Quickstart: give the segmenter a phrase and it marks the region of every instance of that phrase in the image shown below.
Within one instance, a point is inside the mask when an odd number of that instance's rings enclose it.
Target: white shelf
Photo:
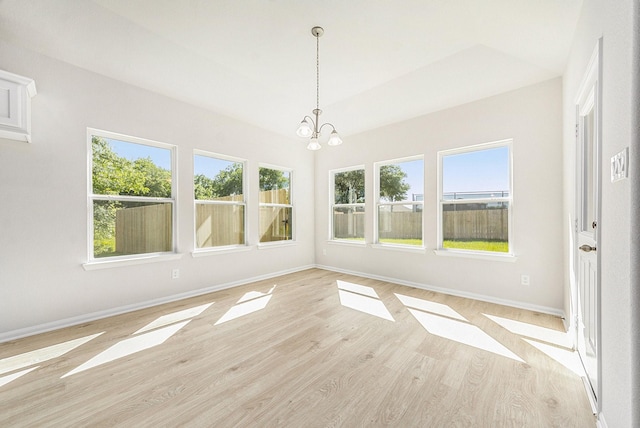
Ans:
[[[31,98],[36,95],[36,90],[35,83],[33,79],[28,78],[0,70],[0,138],[31,142]]]

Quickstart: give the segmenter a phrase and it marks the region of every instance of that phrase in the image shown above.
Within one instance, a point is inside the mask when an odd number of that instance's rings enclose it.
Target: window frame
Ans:
[[[373,215],[374,231],[374,239],[373,248],[380,248],[395,249],[399,250],[424,252],[426,247],[425,242],[425,229],[424,202],[425,180],[426,174],[425,169],[424,154],[404,157],[376,162],[374,164],[374,210]],[[406,162],[416,161],[421,160],[423,164],[423,172],[422,176],[423,184],[423,196],[421,201],[381,202],[380,191],[380,171],[381,167],[388,165],[398,164]],[[421,239],[422,245],[417,245],[380,242],[380,238],[379,211],[381,206],[393,206],[396,205],[409,205],[420,206],[422,215],[421,224],[422,224]]]
[[[157,141],[94,128],[87,128],[87,221],[88,238],[87,247],[88,261],[82,265],[87,270],[103,267],[126,265],[134,263],[144,263],[157,260],[174,259],[181,257],[177,252],[178,233],[177,228],[177,198],[178,194],[177,177],[177,146]],[[169,150],[171,155],[171,198],[137,196],[93,194],[93,151],[92,140],[93,136],[129,143],[142,145]],[[167,251],[131,254],[99,258],[95,258],[94,237],[94,201],[154,202],[170,203],[171,207],[171,225],[172,229],[171,238],[171,249]]]
[[[272,246],[293,245],[296,241],[296,225],[297,217],[295,213],[293,183],[294,169],[265,163],[259,163],[257,172],[258,180],[258,235],[257,244],[258,248],[263,248]],[[287,208],[291,208],[291,218],[289,222],[291,229],[291,240],[286,240],[268,241],[262,242],[260,232],[261,212],[263,207]],[[261,192],[259,180],[261,168],[270,169],[281,171],[289,174],[289,204],[264,203],[260,202],[260,192]]]
[[[241,250],[248,247],[248,235],[249,231],[248,218],[248,209],[247,204],[249,187],[247,183],[248,181],[248,168],[247,170],[248,161],[244,159],[208,151],[198,149],[194,149],[193,152],[192,184],[194,185],[195,175],[195,156],[207,157],[219,160],[242,164],[242,201],[221,201],[196,199],[194,190],[192,193],[194,210],[193,217],[193,247],[192,256],[203,255],[209,253],[227,252]],[[197,247],[197,204],[210,205],[243,206],[243,243],[226,245],[202,247]]]
[[[329,225],[329,230],[328,234],[330,243],[341,243],[357,245],[366,245],[366,203],[367,199],[366,182],[366,170],[365,165],[357,165],[353,166],[335,169],[329,171]],[[353,171],[357,171],[362,169],[364,176],[364,181],[365,191],[364,202],[360,203],[336,204],[335,201],[335,175],[340,173]],[[364,230],[364,235],[362,239],[343,239],[335,237],[335,233],[334,214],[335,208],[350,208],[348,207],[362,208],[365,223]]]
[[[514,208],[513,199],[513,138],[477,144],[457,148],[438,151],[438,175],[437,198],[437,245],[436,254],[441,255],[458,256],[489,259],[493,260],[500,259],[504,259],[510,261],[515,261],[513,230],[513,212]],[[485,198],[475,198],[455,200],[445,200],[443,189],[444,181],[443,176],[444,172],[443,163],[444,156],[455,155],[493,149],[507,146],[508,152],[508,171],[509,175],[508,180],[509,185],[508,196]],[[443,237],[444,233],[443,228],[443,212],[444,204],[455,204],[488,203],[486,202],[501,203],[508,203],[507,216],[507,220],[508,252],[489,251],[479,250],[471,250],[456,248],[445,248],[443,245],[444,241]]]

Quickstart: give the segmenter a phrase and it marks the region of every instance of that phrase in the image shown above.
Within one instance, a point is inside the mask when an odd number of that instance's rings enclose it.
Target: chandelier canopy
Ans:
[[[311,29],[312,36],[316,37],[316,107],[312,112],[314,117],[309,116],[305,116],[301,122],[296,132],[299,137],[308,138],[310,137],[310,141],[307,147],[310,150],[319,150],[321,146],[317,139],[321,134],[322,128],[329,125],[332,129],[327,145],[336,146],[342,144],[343,141],[337,132],[333,124],[327,122],[319,126],[319,116],[322,112],[319,107],[319,38],[323,35],[324,31],[322,27],[316,26]]]

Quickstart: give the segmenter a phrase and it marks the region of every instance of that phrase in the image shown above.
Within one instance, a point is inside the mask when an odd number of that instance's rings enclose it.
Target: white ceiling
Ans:
[[[163,94],[293,137],[299,121],[316,106],[315,40],[309,29],[318,24],[326,31],[320,39],[320,108],[324,110],[321,120],[332,122],[344,137],[373,128],[490,96],[562,75],[583,0],[185,0],[0,0],[0,38],[86,69]]]

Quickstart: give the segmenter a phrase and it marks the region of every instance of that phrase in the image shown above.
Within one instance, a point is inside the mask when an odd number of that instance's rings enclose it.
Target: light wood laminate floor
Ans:
[[[551,316],[318,269],[313,269],[6,343],[0,345],[0,427],[90,426],[157,427],[163,426],[214,427],[336,427],[377,426],[424,427],[591,427],[596,426],[581,379],[568,368],[574,357],[564,346],[561,320]]]

